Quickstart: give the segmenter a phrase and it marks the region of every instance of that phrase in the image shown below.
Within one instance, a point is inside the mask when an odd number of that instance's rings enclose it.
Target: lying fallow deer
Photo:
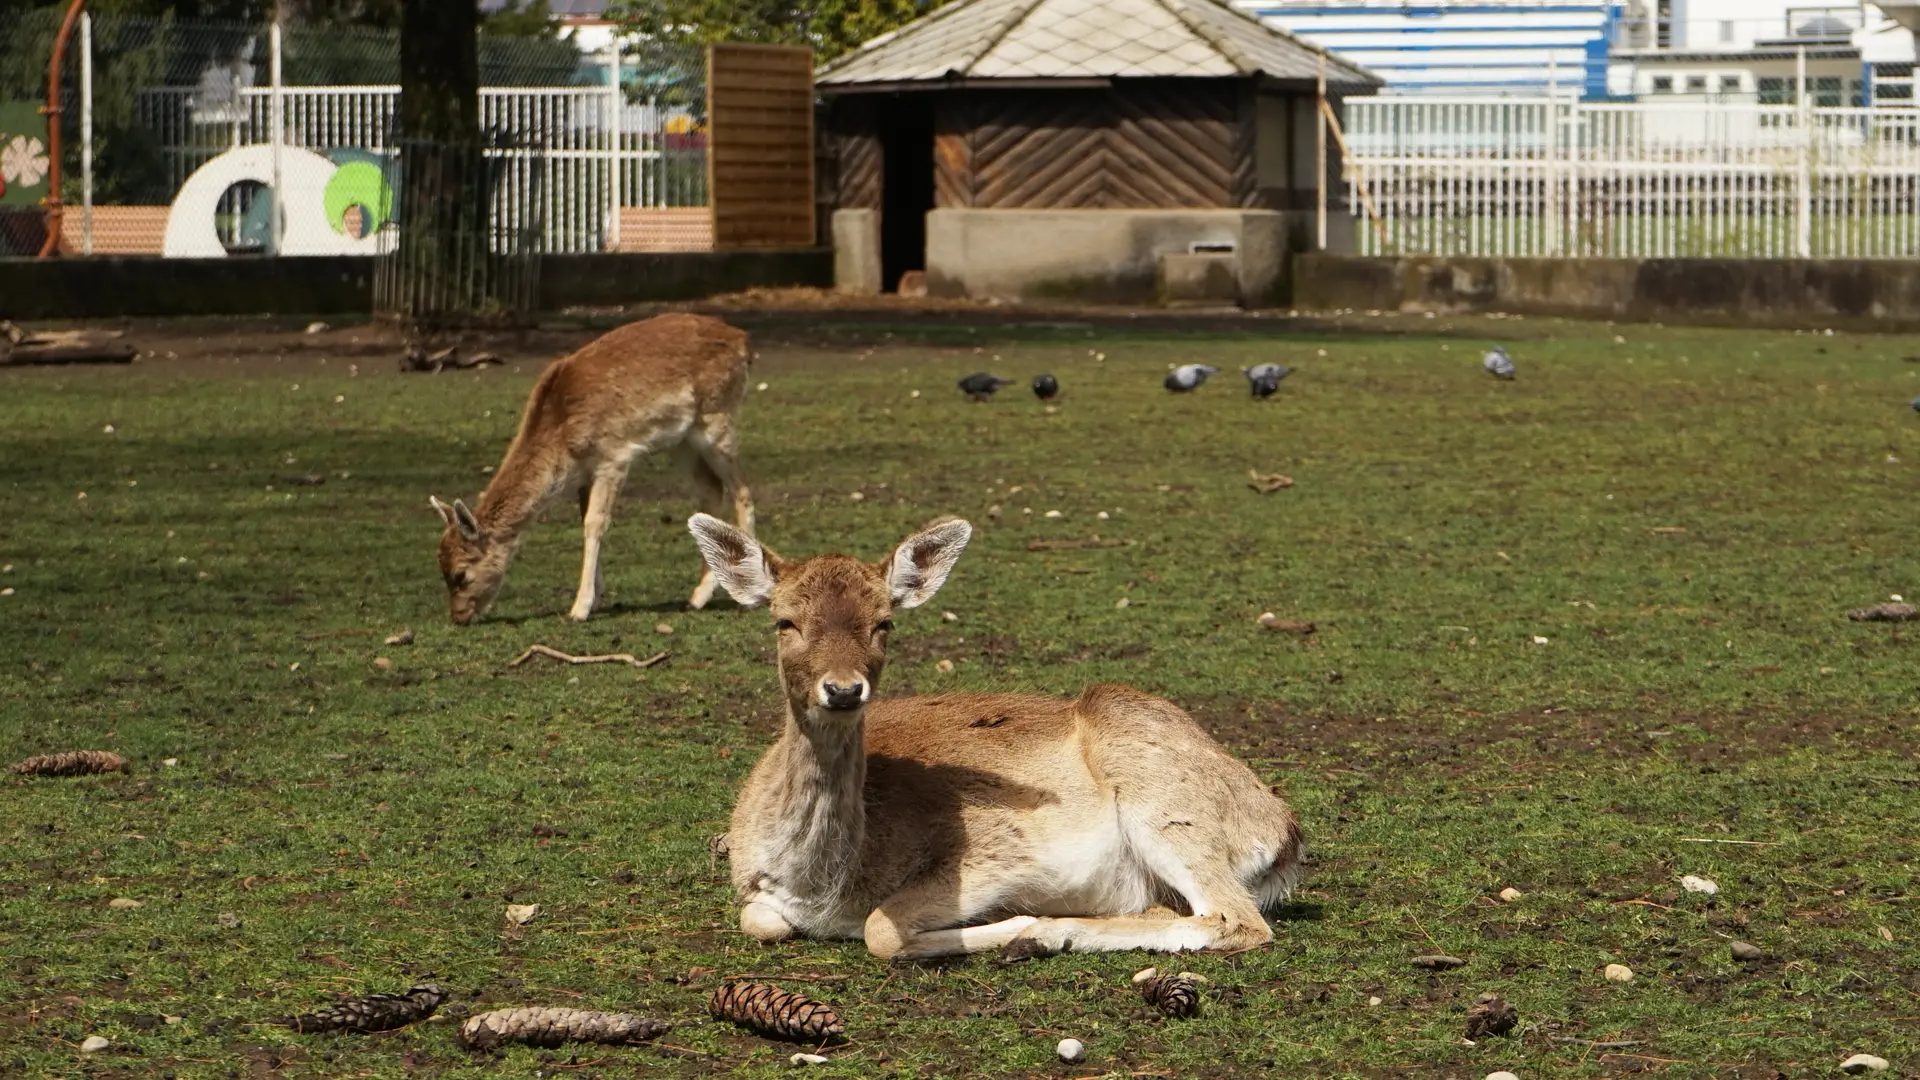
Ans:
[[[702,506],[719,511],[729,502],[740,528],[752,532],[754,508],[736,457],[736,413],[745,395],[749,354],[746,334],[716,319],[692,314],[669,314],[619,327],[545,369],[531,392],[514,440],[475,508],[429,500],[446,525],[438,555],[454,622],[465,626],[484,612],[496,597],[525,530],[555,498],[578,488],[585,539],[579,588],[568,617],[578,622],[589,617],[600,591],[600,545],[631,463],[642,454],[672,449],[689,465]],[[703,608],[714,592],[714,574],[705,571],[689,602],[692,608]]]
[[[956,694],[874,701],[894,608],[917,608],[938,591],[972,534],[968,523],[950,519],[909,538],[877,565],[836,554],[788,562],[712,516],[700,514],[689,525],[711,570],[741,605],[768,604],[776,623],[778,667],[788,704],[784,731],[751,772],[733,813],[728,842],[743,931],[765,942],[794,937],[859,938],[880,958],[907,959],[1003,949],[1010,957],[1064,951],[1237,949],[1273,939],[1262,913],[1286,898],[1301,871],[1304,840],[1290,808],[1174,704],[1119,685],[1090,686],[1076,701],[1033,696]]]

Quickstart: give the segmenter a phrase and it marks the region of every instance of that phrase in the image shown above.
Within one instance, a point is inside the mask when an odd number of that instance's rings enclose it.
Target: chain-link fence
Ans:
[[[356,27],[219,23],[102,14],[88,19],[69,44],[63,78],[61,197],[67,206],[59,247],[63,254],[348,254],[384,251],[407,208],[398,193],[394,130],[399,78],[397,33]],[[670,250],[711,246],[705,214],[704,60],[699,50],[656,48],[589,54],[561,37],[482,36],[479,45],[484,150],[499,177],[491,235],[527,240],[526,222],[541,223],[531,242],[543,251]],[[45,102],[48,64],[63,11],[41,8],[24,14],[0,39],[0,104]],[[0,222],[0,254],[31,254],[44,238],[34,211],[15,205]]]

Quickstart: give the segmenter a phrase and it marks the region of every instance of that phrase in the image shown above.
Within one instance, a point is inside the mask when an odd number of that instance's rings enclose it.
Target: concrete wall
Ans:
[[[1303,247],[1313,215],[1259,210],[1057,210],[935,209],[927,217],[927,274],[930,293],[934,296],[1143,304],[1156,303],[1160,255],[1186,253],[1194,243],[1232,243],[1238,252],[1237,289],[1241,306],[1269,306],[1285,300],[1289,253]]]
[[[1310,254],[1296,256],[1294,306],[1311,310],[1340,309],[1459,312],[1492,311],[1587,318],[1720,325],[1893,328],[1920,325],[1920,262],[1884,260],[1585,259],[1364,258]]]
[[[99,257],[83,259],[0,259],[0,319],[97,318],[147,316],[287,314],[294,315],[370,314],[374,260],[368,257],[179,259],[152,257]],[[832,283],[832,252],[823,248],[783,250],[545,256],[541,266],[540,296],[542,308],[684,300],[755,287],[826,286]]]
[[[831,222],[834,257],[834,285],[841,291],[858,295],[878,294],[883,288],[881,221],[881,210],[868,208],[844,208],[833,211]]]

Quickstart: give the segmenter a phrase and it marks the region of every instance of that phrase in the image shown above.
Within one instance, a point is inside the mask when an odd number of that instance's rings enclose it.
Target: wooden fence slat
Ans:
[[[713,213],[715,248],[802,246],[816,242],[814,114],[811,49],[793,47],[729,44],[709,46],[707,87],[709,196]]]

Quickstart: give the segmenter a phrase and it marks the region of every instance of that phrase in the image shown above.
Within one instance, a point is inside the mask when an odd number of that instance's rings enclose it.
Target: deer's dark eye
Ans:
[[[783,618],[776,621],[776,627],[777,631],[785,631],[795,629],[795,624],[792,620]]]
[[[893,621],[889,618],[880,622],[875,629],[875,633],[883,633],[891,631],[894,627]]]

